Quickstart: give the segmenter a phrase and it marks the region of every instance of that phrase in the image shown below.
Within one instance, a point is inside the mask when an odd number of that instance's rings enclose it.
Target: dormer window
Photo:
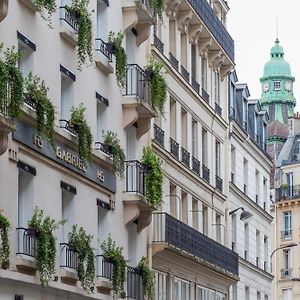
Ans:
[[[274,81],[273,83],[273,87],[274,91],[278,91],[281,90],[281,82],[279,81]]]

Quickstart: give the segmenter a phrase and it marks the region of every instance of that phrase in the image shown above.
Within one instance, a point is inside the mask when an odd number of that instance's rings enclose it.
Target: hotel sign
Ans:
[[[36,128],[18,121],[17,126],[17,130],[13,134],[13,139],[25,145],[47,157],[52,160],[82,176],[105,188],[114,193],[116,192],[116,177],[112,171],[105,167],[95,163],[96,162],[88,162],[84,163],[80,158],[78,154],[62,143],[57,143],[56,141],[54,148],[45,140],[36,134]]]

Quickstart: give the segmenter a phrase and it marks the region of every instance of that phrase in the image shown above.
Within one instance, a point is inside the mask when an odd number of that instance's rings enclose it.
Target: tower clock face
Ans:
[[[268,82],[265,82],[263,85],[263,90],[264,92],[268,92],[270,87]]]
[[[292,90],[292,82],[290,81],[286,81],[285,84],[285,90],[289,92]]]

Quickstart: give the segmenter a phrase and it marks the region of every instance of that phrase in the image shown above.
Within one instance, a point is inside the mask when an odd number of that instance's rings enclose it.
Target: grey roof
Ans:
[[[300,163],[300,134],[295,134],[297,135],[293,135],[289,136],[282,149],[279,155],[276,163],[276,167],[279,167],[284,165],[295,164]]]

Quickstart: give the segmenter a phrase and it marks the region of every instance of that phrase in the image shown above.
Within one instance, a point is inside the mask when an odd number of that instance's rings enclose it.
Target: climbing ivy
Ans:
[[[0,257],[1,267],[4,269],[8,269],[9,267],[9,259],[10,251],[8,235],[8,231],[10,227],[10,223],[8,219],[3,215],[0,212],[0,242],[1,240],[0,247]]]
[[[51,29],[52,27],[52,21],[51,23],[52,14],[56,11],[57,7],[56,2],[55,0],[34,0],[34,4],[40,12],[41,17],[48,22],[48,25]],[[45,17],[45,12],[48,15],[46,16]]]
[[[147,257],[142,257],[142,258],[138,266],[141,273],[143,286],[144,297],[148,300],[149,300],[153,299],[154,289],[154,274],[149,265],[149,261]]]

